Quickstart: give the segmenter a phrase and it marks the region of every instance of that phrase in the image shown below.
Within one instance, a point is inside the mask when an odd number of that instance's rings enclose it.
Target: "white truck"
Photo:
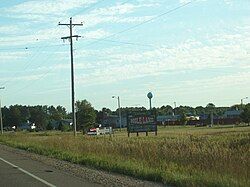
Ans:
[[[112,127],[106,127],[102,128],[101,127],[97,128],[93,128],[89,129],[90,130],[86,133],[89,135],[99,135],[112,134],[113,132]]]

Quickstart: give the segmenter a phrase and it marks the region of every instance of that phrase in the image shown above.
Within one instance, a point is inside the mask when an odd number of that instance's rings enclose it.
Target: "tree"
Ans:
[[[188,120],[187,121],[187,117],[185,113],[184,112],[181,114],[180,121],[182,125],[186,125]]]
[[[205,108],[201,106],[197,106],[195,109],[196,116],[197,115],[201,115],[205,114]]]
[[[212,103],[208,103],[206,107],[207,111],[209,111],[210,115],[210,123],[211,121],[210,125],[212,128],[213,124],[213,118],[215,107],[216,106]]]
[[[241,113],[240,117],[243,122],[248,123],[249,126],[250,124],[250,103],[248,103],[244,108],[243,112]]]
[[[186,114],[191,113],[191,109],[190,111],[191,107],[184,106],[180,106],[178,108],[177,106],[174,110],[176,116],[176,114],[180,114],[180,115],[184,113]]]
[[[51,120],[55,120],[57,121],[65,118],[66,116],[66,110],[65,108],[61,106],[57,106],[56,109],[54,106],[50,106],[47,108],[47,112],[49,115]]]
[[[30,116],[31,114],[30,121],[34,123],[35,123],[38,129],[46,129],[48,122],[48,116],[46,112],[44,111],[42,106],[33,106],[35,107],[30,107],[29,112],[30,110]]]
[[[10,117],[9,115],[10,119],[10,125],[13,126],[13,125],[18,126],[22,123],[21,116],[22,118],[21,113],[18,106],[16,105],[14,106],[10,106],[9,110],[10,114],[9,113]]]
[[[46,130],[52,130],[53,128],[52,123],[50,121],[47,125]]]
[[[87,100],[82,100],[84,101],[77,101],[76,104],[77,111],[76,114],[77,125],[77,129],[81,129],[85,131],[89,129],[90,128],[95,126],[96,116],[95,110],[93,106],[92,108],[91,102],[90,104]]]
[[[63,119],[66,118],[67,114],[66,108],[62,106],[59,105],[56,107],[57,111]]]
[[[173,108],[169,105],[164,106],[164,104],[162,107],[158,109],[158,114],[161,115],[172,115],[173,113]]]

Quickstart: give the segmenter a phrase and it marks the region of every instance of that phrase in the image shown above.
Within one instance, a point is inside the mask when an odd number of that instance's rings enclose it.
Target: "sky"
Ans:
[[[244,0],[10,0],[6,1],[0,0],[0,87],[5,87],[0,93],[2,104],[8,106],[16,104],[29,105],[64,105],[70,112],[71,100],[70,65],[70,50],[69,41],[62,41],[60,37],[69,36],[69,28],[65,26],[58,26],[58,23],[68,23],[71,16],[74,24],[83,22],[83,26],[73,27],[73,34],[82,36],[74,42],[75,95],[77,100],[87,99],[98,111],[105,106],[113,110],[117,108],[117,100],[111,96],[119,96],[123,107],[149,106],[147,95],[148,91],[153,93],[152,105],[158,107],[165,105],[174,106],[174,101],[178,105],[199,106],[205,106],[211,102],[218,106],[230,106],[239,103],[241,99],[250,95],[250,0]],[[250,102],[244,98],[243,102]]]

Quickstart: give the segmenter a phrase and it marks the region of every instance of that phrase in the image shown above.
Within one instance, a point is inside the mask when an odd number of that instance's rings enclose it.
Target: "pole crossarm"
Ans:
[[[72,35],[74,36],[61,37],[61,39],[65,40],[66,39],[74,38],[78,38],[82,36],[76,35]]]
[[[69,26],[71,25],[69,24],[61,24],[60,21],[58,25],[63,26]],[[83,26],[82,22],[81,24],[72,24],[74,23],[70,24],[73,26]]]

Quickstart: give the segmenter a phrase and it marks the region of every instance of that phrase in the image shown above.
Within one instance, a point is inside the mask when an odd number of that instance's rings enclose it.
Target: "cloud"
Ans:
[[[142,52],[136,52],[127,54],[123,52],[119,52],[114,50],[108,51],[107,49],[106,54],[100,51],[95,53],[102,56],[100,61],[99,59],[97,63],[93,61],[94,69],[83,76],[78,76],[76,80],[80,83],[89,84],[104,84],[148,76],[156,76],[166,74],[169,72],[176,72],[205,70],[209,71],[210,70],[226,68],[240,68],[245,69],[249,68],[250,52],[250,31],[248,27],[240,28],[239,32],[235,34],[226,34],[214,35],[209,38],[210,44],[205,44],[197,40],[187,40],[171,48],[163,46],[152,50],[146,50]],[[81,54],[80,52],[78,58],[80,59]]]
[[[0,51],[0,64],[9,62],[10,61],[18,60],[23,59],[30,53],[28,52],[19,52],[13,51],[15,52],[10,52]]]
[[[20,33],[19,26],[13,25],[7,25],[9,26],[5,25],[7,26],[0,26],[0,34],[9,34],[7,35],[13,34],[17,34],[19,31]]]
[[[131,14],[142,9],[149,8],[159,6],[159,3],[154,3],[150,2],[138,4],[137,5],[135,1],[134,3],[127,3],[123,4],[117,3],[115,5],[101,8],[98,8],[91,11],[86,14],[80,14],[75,17],[75,20],[79,22],[79,21],[83,21],[82,19],[84,18],[84,22],[86,27],[91,27],[95,26],[99,24],[110,23],[136,23],[144,21],[149,19],[153,17],[151,16],[145,16],[147,15],[141,16],[133,16],[129,14]]]
[[[109,35],[110,35],[109,32],[106,31],[102,29],[96,29],[98,30],[89,31],[84,33],[84,37],[88,39],[88,38],[93,39],[98,39],[103,38]]]
[[[13,81],[32,81],[37,80],[44,76],[44,74],[36,74],[34,75],[24,75],[12,77],[9,77],[1,78],[0,81],[4,82],[7,81],[9,82],[10,80]]]
[[[238,32],[234,34],[217,34],[212,36],[208,39],[211,43],[205,44],[198,40],[187,40],[171,48],[167,46],[163,46],[149,50],[137,51],[127,53],[121,48],[112,48],[97,50],[76,50],[75,55],[77,62],[75,65],[76,71],[84,72],[84,76],[77,75],[76,79],[78,84],[90,85],[97,84],[104,84],[143,77],[164,75],[173,72],[179,72],[217,69],[228,68],[234,68],[249,69],[250,49],[250,27],[245,26],[243,27],[236,27]],[[58,71],[64,69],[69,69],[69,65],[65,63],[61,63],[50,67],[41,67],[36,70],[39,71],[43,71],[49,68]],[[109,34],[103,30],[99,29],[100,30],[89,31],[86,35],[88,37],[97,36],[101,37]],[[2,58],[8,58],[10,55],[2,53]],[[59,52],[57,56],[62,56],[62,54],[66,54],[66,52]],[[95,57],[96,60],[86,60],[90,57]],[[20,55],[18,54],[10,56],[17,57]]]
[[[52,0],[54,1],[48,0],[32,0],[34,1],[29,1],[15,5],[10,8],[4,10],[7,12],[19,14],[28,15],[30,14],[35,15],[51,15],[51,14],[55,15],[59,15],[62,13],[72,9],[81,7],[82,8],[86,7],[90,4],[97,2],[97,0],[87,0],[81,1],[83,0]]]
[[[87,13],[84,11],[77,11],[82,10],[98,2],[97,0],[57,0],[53,1],[47,0],[42,1],[40,0],[28,1],[6,8],[2,8],[1,10],[7,17],[14,18],[18,18],[23,20],[22,24],[14,25],[2,25],[0,28],[0,33],[7,34],[0,39],[0,45],[5,46],[13,46],[24,45],[26,46],[39,43],[57,39],[57,42],[61,36],[67,36],[69,32],[67,28],[59,27],[55,27],[58,22],[72,14],[73,10],[77,13],[74,17],[73,22],[80,22],[84,21],[84,28],[76,27],[73,29],[77,29],[80,31],[80,35],[93,38],[100,38],[111,34],[107,31],[102,29],[94,28],[85,33],[85,29],[96,26],[99,24],[112,23],[140,23],[153,17],[151,16],[129,16],[127,15],[142,8],[149,8],[157,5],[157,3],[145,2],[138,4],[136,2],[123,4],[117,3],[113,5],[101,8],[96,8]],[[17,35],[15,38],[9,36],[10,33]],[[68,19],[63,21],[68,22]]]

